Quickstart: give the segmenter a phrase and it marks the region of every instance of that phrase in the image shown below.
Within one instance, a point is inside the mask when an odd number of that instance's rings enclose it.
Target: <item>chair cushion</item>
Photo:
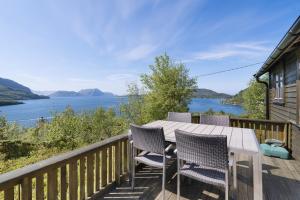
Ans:
[[[199,165],[186,163],[187,164],[184,164],[180,171],[180,174],[206,183],[215,185],[220,186],[225,186],[225,173],[217,170],[211,169],[201,168]]]
[[[285,148],[276,146],[272,146],[267,144],[261,144],[260,147],[264,155],[268,156],[272,156],[277,157],[284,159],[288,159],[289,157],[289,153]]]
[[[159,154],[153,153],[147,153],[145,154],[140,154],[140,155],[135,157],[135,160],[141,163],[143,163],[150,166],[161,168],[163,167],[163,156]]]

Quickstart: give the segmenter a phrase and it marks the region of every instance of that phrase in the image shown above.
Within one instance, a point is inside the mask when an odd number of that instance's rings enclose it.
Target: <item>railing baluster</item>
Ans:
[[[86,161],[85,157],[82,157],[80,160],[80,200],[81,200],[85,199],[86,195],[85,196],[86,192],[85,194],[86,187],[85,185],[86,179],[85,172],[86,174]]]
[[[89,198],[93,193],[94,187],[94,154],[89,154],[87,157],[87,194]]]
[[[112,162],[112,147],[111,145],[108,149],[108,153],[109,151],[108,156],[108,183],[111,183],[112,181],[112,167],[113,169]]]
[[[57,199],[57,170],[55,167],[54,169],[50,169],[47,174],[47,199]]]
[[[115,149],[114,162],[115,164],[114,163],[115,167],[115,180],[119,185],[120,181],[120,142],[117,142],[115,145]]]
[[[123,173],[126,173],[128,170],[128,156],[129,152],[128,151],[129,145],[128,144],[128,140],[125,140],[124,143],[124,160],[123,165],[124,169]]]
[[[44,198],[44,176],[45,175],[41,174],[37,176],[36,177],[36,200],[43,200]]]
[[[95,163],[96,161],[95,168],[95,183],[96,191],[100,190],[100,152],[98,151],[96,152],[96,156]]]
[[[107,184],[107,149],[108,148],[104,147],[101,152],[101,188],[104,188]]]
[[[67,198],[67,176],[66,165],[63,165],[60,170],[60,194],[61,200],[66,200]]]
[[[70,162],[69,167],[69,193],[70,200],[77,200],[78,198],[78,175],[77,168],[78,168],[77,164],[77,160],[74,160]]]
[[[31,200],[32,198],[32,183],[31,178],[27,177],[25,177],[22,182],[21,185],[21,199],[24,200]]]
[[[13,186],[9,188],[5,190],[4,191],[4,200],[14,200],[14,186]]]

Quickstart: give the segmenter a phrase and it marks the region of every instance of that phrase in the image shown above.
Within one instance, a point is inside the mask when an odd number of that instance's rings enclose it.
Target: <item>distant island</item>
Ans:
[[[199,88],[199,90],[198,88],[194,94],[194,97],[197,98],[206,98],[223,99],[227,99],[232,97],[233,96],[225,93],[219,93],[212,90],[203,88]]]
[[[50,98],[47,96],[34,94],[29,88],[18,83],[9,79],[1,78],[0,79],[0,106],[22,104],[21,100],[40,99],[45,99]]]
[[[48,96],[52,97],[74,97],[91,96],[116,96],[112,93],[108,92],[103,92],[100,90],[96,88],[92,89],[83,89],[77,92],[73,91],[58,91],[54,92]]]

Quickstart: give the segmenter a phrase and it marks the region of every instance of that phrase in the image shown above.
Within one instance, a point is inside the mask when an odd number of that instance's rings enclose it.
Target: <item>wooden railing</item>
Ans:
[[[259,142],[263,144],[266,139],[277,139],[285,142],[285,145],[287,149],[291,150],[292,148],[291,133],[292,135],[291,125],[290,123],[285,121],[263,120],[256,119],[240,118],[235,118],[231,117],[230,120],[230,126],[235,127],[246,128],[250,128],[255,130],[256,135]],[[198,115],[193,115],[192,119],[193,123],[199,123],[200,121],[200,116]]]
[[[128,169],[128,141],[127,134],[123,134],[105,140],[58,156],[53,157],[43,161],[0,175],[0,199],[11,200],[17,199],[20,200],[28,200],[33,199],[40,200],[44,199],[53,200],[57,199],[64,200],[68,199],[73,200],[84,199],[89,198],[94,199],[121,181],[127,173]]]

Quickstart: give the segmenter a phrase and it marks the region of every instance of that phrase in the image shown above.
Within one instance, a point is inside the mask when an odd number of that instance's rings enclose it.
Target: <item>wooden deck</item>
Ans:
[[[263,157],[263,185],[264,199],[267,200],[293,200],[300,199],[300,161],[292,160],[284,160],[276,158]],[[146,200],[161,199],[161,170],[157,169],[151,169],[148,167],[143,167],[137,174],[135,191],[131,191],[129,182],[124,182],[120,185],[103,196],[101,199],[141,199]],[[185,178],[182,182],[181,187],[181,200],[192,199],[210,199],[208,200],[224,199],[224,193],[222,189]],[[238,187],[236,192],[231,188],[230,195],[231,199],[246,200],[253,200],[252,175],[250,172],[247,157],[238,157]],[[171,200],[176,200],[176,183],[175,168],[170,167],[169,171],[170,177],[166,186],[166,199]]]

